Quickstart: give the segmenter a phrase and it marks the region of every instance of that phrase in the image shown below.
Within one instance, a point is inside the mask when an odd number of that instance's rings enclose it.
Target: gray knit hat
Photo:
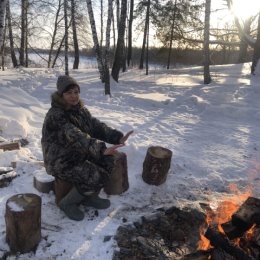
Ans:
[[[64,91],[65,91],[68,86],[74,85],[79,87],[80,89],[79,85],[75,79],[67,75],[62,75],[58,77],[57,84],[57,92],[61,95],[62,95]]]

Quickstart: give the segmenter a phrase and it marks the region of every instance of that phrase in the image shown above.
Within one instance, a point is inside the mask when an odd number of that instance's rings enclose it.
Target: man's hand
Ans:
[[[124,144],[117,144],[119,145],[114,145],[108,148],[104,151],[104,155],[113,155],[113,154],[117,153],[117,149],[124,146]]]
[[[121,138],[119,142],[121,143],[119,144],[124,144],[125,146],[125,143],[130,135],[135,131],[132,130],[130,131],[125,135]]]

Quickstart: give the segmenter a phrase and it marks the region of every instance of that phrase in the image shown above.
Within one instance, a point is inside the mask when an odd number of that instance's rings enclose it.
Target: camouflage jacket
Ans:
[[[106,143],[114,144],[118,144],[123,135],[121,132],[109,127],[91,115],[87,108],[81,102],[76,106],[70,109],[66,106],[62,98],[56,92],[52,96],[52,102],[51,107],[46,115],[43,125],[42,132],[42,137],[41,141],[44,161],[47,173],[55,176],[59,176],[64,179],[74,182],[73,179],[77,182],[82,182],[82,176],[84,176],[86,183],[88,179],[88,174],[101,174],[99,173],[105,169],[102,169],[102,162],[103,158],[106,159],[103,153],[106,148]],[[101,176],[93,176],[96,182]]]

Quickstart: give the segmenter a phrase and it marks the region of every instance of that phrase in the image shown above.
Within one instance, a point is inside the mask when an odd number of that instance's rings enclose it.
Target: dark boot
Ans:
[[[78,221],[83,220],[84,216],[84,213],[77,207],[84,198],[84,196],[79,193],[75,187],[73,187],[67,195],[60,201],[59,206],[62,211],[66,214],[68,218]]]
[[[98,195],[98,193],[94,193],[91,195],[85,196],[85,197],[81,204],[85,206],[92,207],[93,207],[97,209],[105,209],[110,207],[110,200],[101,198]]]

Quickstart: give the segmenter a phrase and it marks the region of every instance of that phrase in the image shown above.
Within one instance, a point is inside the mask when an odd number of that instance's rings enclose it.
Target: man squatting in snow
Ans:
[[[47,113],[43,125],[41,142],[42,146],[44,163],[47,173],[55,177],[73,184],[73,187],[70,191],[59,203],[60,208],[70,219],[78,221],[84,219],[84,214],[78,207],[79,204],[90,206],[100,209],[104,209],[110,207],[110,201],[107,199],[103,199],[98,196],[99,193],[109,179],[114,165],[114,159],[113,154],[117,152],[117,148],[123,146],[128,138],[133,132],[132,130],[125,135],[119,131],[108,126],[91,115],[80,99],[80,86],[74,78],[66,75],[58,76],[57,85],[57,91],[51,95],[52,100],[51,107]],[[113,144],[113,146],[107,148],[105,143]]]

